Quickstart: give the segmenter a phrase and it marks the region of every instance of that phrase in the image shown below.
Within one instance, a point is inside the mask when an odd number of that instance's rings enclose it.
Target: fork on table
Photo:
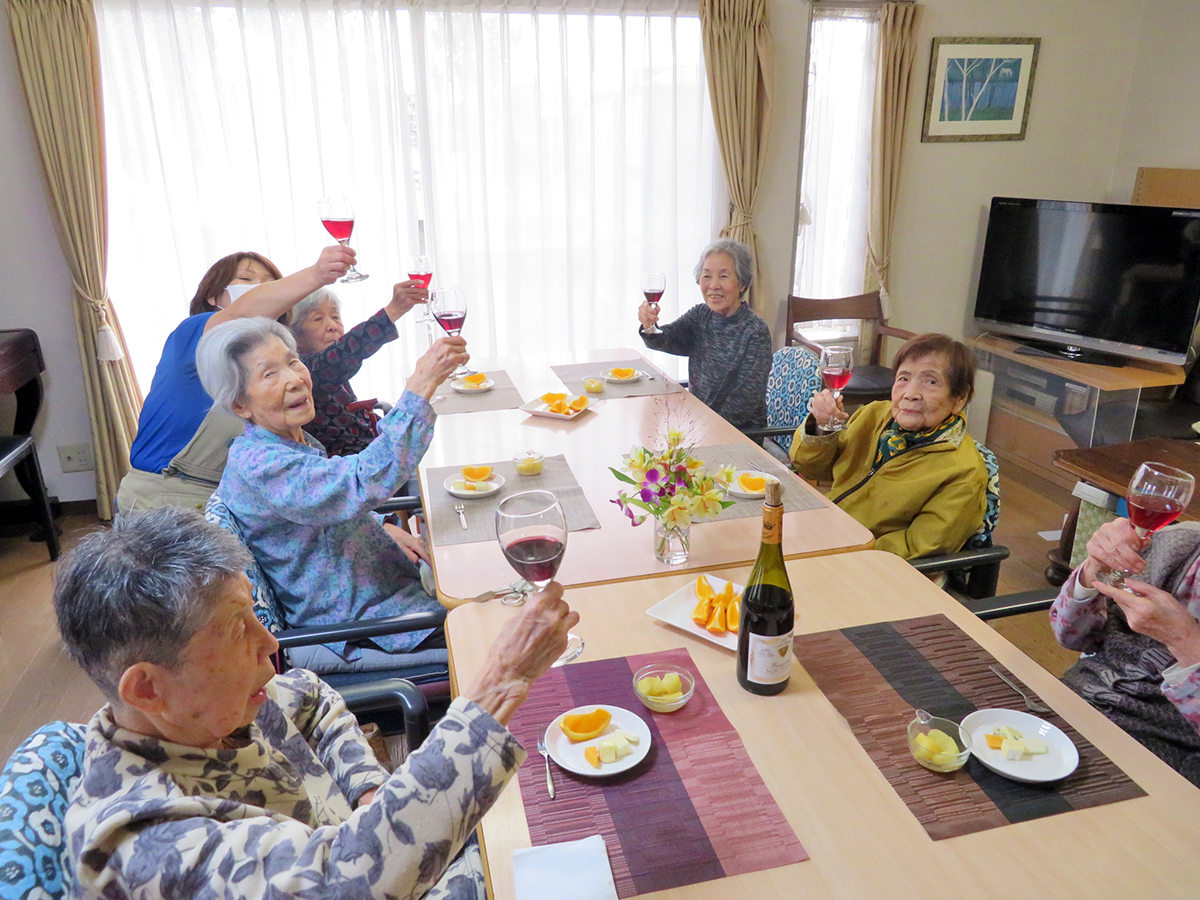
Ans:
[[[454,509],[458,516],[461,524],[462,530],[468,530],[468,525],[465,516],[465,505],[460,502],[454,505]]]
[[[1017,693],[1021,695],[1024,700],[1028,710],[1040,713],[1052,713],[1052,709],[1031,699],[1018,685],[995,666],[989,666],[989,669]]]
[[[544,756],[547,789],[550,799],[554,800],[556,795],[551,773],[550,762],[550,758],[545,740],[545,736],[548,726],[540,726],[538,736],[538,751]]]

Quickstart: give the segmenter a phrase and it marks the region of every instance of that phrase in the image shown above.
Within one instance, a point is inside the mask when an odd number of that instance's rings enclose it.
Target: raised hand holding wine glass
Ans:
[[[468,307],[468,303],[465,293],[460,285],[455,284],[429,290],[429,308],[434,318],[448,335],[459,335],[465,323]],[[472,374],[471,370],[463,365],[453,373],[453,377],[457,378]]]
[[[1194,492],[1195,480],[1190,473],[1158,462],[1148,461],[1141,464],[1132,477],[1127,490],[1128,517],[1139,537],[1145,538],[1176,520],[1188,505]],[[1107,568],[1096,573],[1096,579],[1116,587],[1123,587],[1125,578],[1134,573],[1127,569],[1115,570]]]
[[[510,495],[497,505],[495,521],[497,540],[506,559],[519,575],[540,590],[551,582],[559,569],[565,552],[567,529],[564,513],[556,495],[551,491],[533,490]],[[569,633],[567,650],[553,665],[561,665],[579,656],[583,650],[583,640]],[[525,600],[523,593],[501,598],[504,605],[522,605]]]
[[[825,387],[831,391],[835,405],[840,400],[842,390],[849,381],[852,373],[854,352],[853,348],[840,346],[823,347],[820,362],[820,371]],[[828,432],[836,432],[844,429],[848,419],[839,411],[833,415],[823,429]]]
[[[656,323],[660,300],[665,290],[665,274],[660,272],[644,273],[642,280],[642,288],[645,301],[654,317],[655,322],[644,328],[644,332],[648,334],[662,334]]]
[[[334,199],[323,199],[318,202],[318,210],[322,224],[331,236],[343,246],[348,246],[355,225],[355,216],[352,205],[346,197]],[[365,280],[370,275],[360,272],[352,265],[340,282],[351,283]]]

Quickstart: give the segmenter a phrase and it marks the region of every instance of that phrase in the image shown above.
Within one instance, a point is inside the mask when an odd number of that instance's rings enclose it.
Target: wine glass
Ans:
[[[1193,494],[1195,481],[1190,473],[1158,462],[1148,461],[1141,464],[1130,481],[1126,495],[1129,519],[1139,536],[1144,538],[1171,523],[1182,513],[1189,503]],[[1097,579],[1116,587],[1124,587],[1125,578],[1134,574],[1128,570],[1117,571],[1106,568],[1096,573]]]
[[[538,589],[542,589],[552,581],[564,557],[567,534],[565,515],[556,495],[547,490],[532,490],[510,495],[498,504],[495,518],[497,539],[505,557],[519,575]],[[583,640],[569,633],[567,649],[553,665],[558,666],[577,658],[583,652]],[[525,602],[525,594],[517,593],[501,598],[501,604],[520,605]]]
[[[448,335],[459,335],[464,325],[468,307],[465,293],[460,285],[455,284],[433,289],[429,292],[429,308],[434,318]],[[457,378],[472,374],[472,370],[463,363],[452,373],[452,377]]]
[[[431,282],[433,272],[432,261],[430,257],[422,254],[411,257],[408,268],[408,279],[419,282],[422,288],[428,289]],[[433,320],[427,303],[422,309],[422,313],[417,321],[427,323]]]
[[[323,199],[318,202],[318,209],[321,222],[330,235],[343,246],[348,246],[355,222],[354,210],[347,198]],[[367,279],[370,275],[359,272],[352,264],[346,275],[339,280],[343,283],[352,283]]]
[[[652,310],[657,311],[661,297],[665,290],[665,273],[644,273],[642,280],[642,289],[646,301],[650,306]],[[661,334],[661,330],[656,325],[642,330],[647,334]]]
[[[835,402],[841,397],[841,391],[850,380],[853,367],[853,348],[840,346],[823,347],[820,363],[821,376],[825,385],[832,393]],[[823,429],[829,433],[845,429],[847,420],[839,415],[835,415]]]

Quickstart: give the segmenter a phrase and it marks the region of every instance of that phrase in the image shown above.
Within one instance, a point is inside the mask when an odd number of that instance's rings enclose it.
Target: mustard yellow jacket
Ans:
[[[796,431],[790,455],[800,473],[809,479],[834,481],[827,497],[873,533],[876,549],[890,551],[906,559],[958,551],[968,538],[980,529],[986,507],[987,470],[972,438],[961,431],[948,433],[938,442],[909,450],[888,460],[872,474],[872,465],[880,435],[891,419],[889,400],[872,402],[853,411],[845,430],[827,435],[806,434],[807,421]]]

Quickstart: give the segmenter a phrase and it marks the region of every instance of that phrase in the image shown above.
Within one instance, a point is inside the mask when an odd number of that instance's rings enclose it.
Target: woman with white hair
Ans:
[[[644,331],[657,324],[659,312],[644,301],[638,310],[641,337],[647,348],[689,358],[689,391],[738,428],[757,428],[766,426],[766,388],[772,360],[770,332],[765,322],[743,301],[752,281],[753,261],[745,244],[722,238],[704,249],[693,273],[706,303],[694,306],[657,334]]]
[[[305,429],[306,433],[320,442],[330,456],[346,456],[362,451],[375,436],[375,422],[372,410],[351,408],[358,401],[348,382],[361,369],[362,362],[398,336],[394,322],[417,304],[427,302],[429,292],[417,281],[409,280],[394,285],[391,301],[382,309],[347,332],[343,326],[339,299],[330,287],[322,287],[297,304],[292,311],[291,329],[296,339],[298,351],[312,378],[315,416]]]
[[[254,318],[224,323],[203,336],[196,355],[199,375],[214,404],[246,420],[245,432],[232,442],[218,492],[239,525],[252,554],[274,586],[290,626],[320,625],[439,609],[427,571],[428,551],[423,541],[396,526],[386,524],[372,511],[412,476],[432,437],[435,414],[429,400],[443,380],[469,357],[462,337],[442,337],[421,357],[394,408],[380,421],[379,434],[360,454],[331,458],[310,443],[303,430],[314,417],[312,382],[290,331],[272,319]],[[445,648],[441,629],[375,638],[375,646],[329,645],[335,660],[310,656],[292,661],[316,671],[391,668],[396,662],[387,653]]]
[[[293,897],[418,898],[484,898],[484,876],[473,832],[527,753],[505,727],[537,679],[566,647],[567,631],[578,622],[556,583],[539,592],[507,624],[484,660],[479,677],[462,691],[428,737],[390,776],[379,764],[340,695],[301,668],[276,677],[269,657],[279,645],[254,615],[244,552],[238,541],[191,510],[169,508],[118,518],[113,529],[89,535],[62,560],[56,582],[55,607],[63,642],[107,700],[88,725],[81,775],[64,818],[70,897],[215,898],[246,900]]]

